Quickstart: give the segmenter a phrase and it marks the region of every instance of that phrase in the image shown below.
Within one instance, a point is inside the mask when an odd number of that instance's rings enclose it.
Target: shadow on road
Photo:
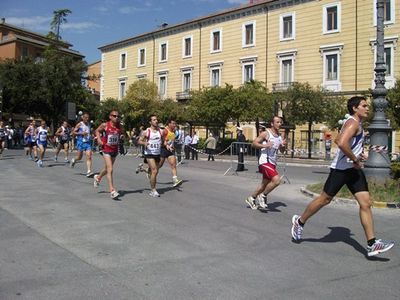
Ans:
[[[274,212],[281,212],[281,210],[277,208],[282,207],[287,207],[287,205],[285,203],[277,201],[278,202],[268,202],[268,208],[264,209],[260,209],[259,207],[259,211],[263,213]]]
[[[359,244],[356,240],[352,238],[353,235],[349,229],[344,227],[328,227],[331,231],[327,235],[323,237],[318,239],[314,238],[303,239],[299,242],[313,242],[330,243],[343,242],[353,247],[357,251],[364,255],[364,256],[370,260],[379,261],[390,261],[386,258],[376,257],[368,257],[366,248]]]

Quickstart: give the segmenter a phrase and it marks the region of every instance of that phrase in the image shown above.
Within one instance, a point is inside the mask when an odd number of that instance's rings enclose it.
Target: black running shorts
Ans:
[[[344,185],[348,185],[347,186],[353,195],[358,192],[369,191],[367,181],[363,171],[360,169],[351,168],[345,170],[331,169],[330,173],[326,181],[323,189],[325,193],[332,197],[334,197]]]
[[[174,156],[174,153],[170,151],[163,147],[162,146],[160,156],[163,158],[168,158],[170,156]]]
[[[145,163],[147,163],[147,159],[154,159],[158,164],[160,161],[160,155],[146,155],[145,153],[144,162]]]

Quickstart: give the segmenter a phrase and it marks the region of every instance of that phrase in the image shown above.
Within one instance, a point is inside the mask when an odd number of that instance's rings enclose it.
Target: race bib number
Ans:
[[[110,145],[117,145],[119,143],[119,139],[118,135],[108,135],[107,140],[107,144]]]
[[[159,149],[160,148],[160,144],[156,143],[152,144],[149,144],[148,147],[150,149]]]
[[[40,137],[39,138],[41,142],[45,142],[47,139],[47,135],[40,135]]]

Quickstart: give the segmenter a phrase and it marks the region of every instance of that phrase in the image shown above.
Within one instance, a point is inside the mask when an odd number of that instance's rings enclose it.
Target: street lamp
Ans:
[[[370,136],[370,146],[375,150],[369,151],[369,158],[365,163],[365,174],[369,177],[381,181],[390,177],[390,161],[386,151],[376,151],[375,149],[387,149],[388,143],[388,136],[391,128],[387,121],[385,113],[388,103],[386,99],[387,91],[385,87],[385,75],[386,67],[384,59],[384,0],[376,0],[377,14],[377,32],[376,47],[377,57],[374,72],[375,70],[375,87],[372,92],[374,108],[374,116],[372,121],[368,128]]]

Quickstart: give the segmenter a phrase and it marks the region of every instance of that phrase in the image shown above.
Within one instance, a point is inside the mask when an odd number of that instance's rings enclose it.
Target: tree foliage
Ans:
[[[72,11],[68,9],[62,9],[54,11],[53,12],[53,18],[50,25],[51,25],[51,28],[53,31],[49,33],[48,37],[55,37],[55,40],[59,41],[61,38],[59,32],[60,32],[60,28],[62,24],[67,22],[67,18],[66,17],[67,15],[72,13]]]
[[[396,130],[400,129],[400,80],[397,80],[397,81],[394,87],[388,91],[388,98],[387,96],[388,104],[388,108],[386,112],[387,117],[391,120],[391,127]]]

